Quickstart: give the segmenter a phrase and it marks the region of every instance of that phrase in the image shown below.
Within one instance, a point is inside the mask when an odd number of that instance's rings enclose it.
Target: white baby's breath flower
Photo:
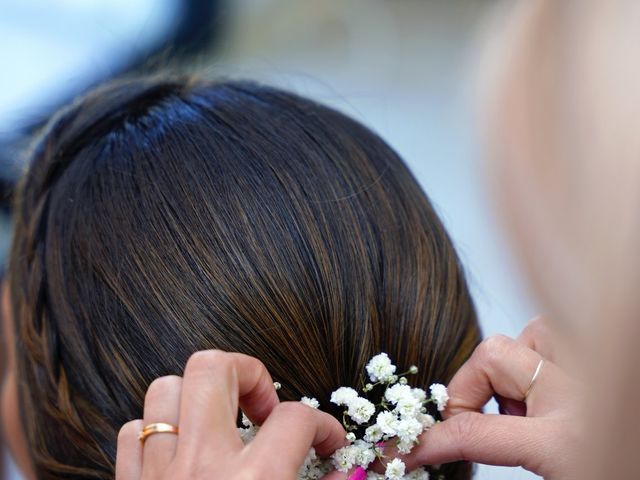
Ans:
[[[373,414],[375,413],[375,405],[366,399],[361,397],[356,398],[351,400],[348,404],[348,409],[347,413],[352,420],[358,424],[362,424],[368,422]]]
[[[366,480],[385,480],[385,476],[382,474],[381,474],[374,472],[367,472],[367,475]]]
[[[299,401],[303,404],[315,409],[318,409],[320,405],[317,399],[311,397],[307,397],[305,396]]]
[[[405,473],[405,464],[400,459],[396,458],[386,464],[385,475],[385,479],[390,480],[401,480]]]
[[[401,440],[396,443],[396,448],[400,454],[406,455],[410,453],[414,446],[414,442],[407,440]]]
[[[314,462],[317,458],[316,452],[314,448],[312,446],[309,451],[302,465],[301,470],[307,470]]]
[[[375,443],[379,442],[382,438],[383,434],[381,427],[377,424],[375,424],[368,427],[365,431],[364,440],[368,442]]]
[[[366,366],[366,370],[372,382],[389,382],[394,376],[396,369],[395,365],[392,364],[387,354],[385,353],[381,353],[371,358],[371,359]]]
[[[397,403],[395,410],[397,412],[401,415],[402,418],[414,418],[417,414],[421,412],[422,403],[410,394],[400,399]]]
[[[356,458],[356,464],[360,466],[365,469],[376,459],[376,457],[373,444],[362,440],[358,440],[352,445],[357,449]]]
[[[424,430],[432,427],[435,423],[435,420],[431,415],[423,413],[419,413],[416,417],[416,420],[420,422]]]
[[[417,420],[413,418],[403,419],[397,422],[397,436],[402,440],[410,441],[415,442],[418,436],[422,433],[423,429],[421,423]]]
[[[331,394],[330,401],[335,404],[341,406],[347,405],[354,399],[359,397],[357,391],[352,388],[348,387],[340,387]]]
[[[244,428],[239,428],[237,429],[240,437],[244,444],[247,444],[252,441],[255,437],[258,431],[258,427],[254,426],[250,426],[252,427]]]
[[[297,480],[319,480],[327,474],[331,470],[330,466],[316,455],[315,449],[311,448],[308,453],[297,475]]]
[[[446,407],[449,397],[447,389],[444,385],[436,383],[430,386],[431,399],[436,403],[438,411],[443,411]]]
[[[427,396],[425,390],[418,388],[412,388],[411,392],[414,398],[415,398],[419,401],[422,402],[426,401]]]
[[[354,442],[356,439],[356,435],[352,432],[350,432],[345,435],[346,440],[350,442]]]
[[[252,427],[253,425],[253,424],[249,418],[248,418],[244,412],[242,412],[242,417],[241,422],[244,427]]]
[[[423,468],[419,468],[415,470],[404,476],[404,480],[429,480],[429,473]]]
[[[395,436],[397,432],[396,430],[398,421],[397,416],[394,412],[385,411],[378,414],[376,418],[376,426],[386,435],[390,437]]]
[[[412,390],[410,386],[401,384],[396,384],[386,389],[385,394],[385,399],[393,404],[397,404],[400,399],[407,397],[412,396],[411,390]]]
[[[354,448],[352,444],[339,449],[335,451],[331,457],[334,467],[338,470],[342,472],[346,472],[352,468],[355,465],[357,453],[357,448]]]

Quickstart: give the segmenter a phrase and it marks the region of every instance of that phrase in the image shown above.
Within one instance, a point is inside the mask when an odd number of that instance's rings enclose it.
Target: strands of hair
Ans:
[[[451,242],[424,193],[396,153],[371,131],[340,113],[290,93],[247,82],[213,82],[200,79],[156,76],[114,83],[86,95],[54,118],[35,144],[30,166],[17,193],[15,235],[10,263],[10,286],[16,331],[22,418],[38,478],[113,479],[118,427],[141,414],[146,387],[157,376],[181,373],[189,356],[197,350],[217,348],[257,356],[283,386],[280,398],[296,400],[305,395],[316,397],[324,410],[337,413],[328,401],[330,392],[340,385],[357,385],[364,363],[373,354],[384,350],[401,365],[420,365],[420,373],[410,379],[418,385],[447,382],[472,351],[480,337],[472,301]],[[460,463],[443,466],[442,471],[450,480],[470,478],[471,465]]]

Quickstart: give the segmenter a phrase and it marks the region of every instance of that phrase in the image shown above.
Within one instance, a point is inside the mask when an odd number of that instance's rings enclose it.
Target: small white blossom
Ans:
[[[356,435],[352,432],[350,432],[345,435],[346,440],[350,442],[354,442],[356,439]]]
[[[366,480],[385,480],[385,476],[382,474],[381,474],[374,472],[367,472],[367,475]]]
[[[318,409],[320,405],[317,399],[304,396],[300,401],[303,404],[315,409]]]
[[[385,394],[385,399],[395,405],[399,402],[400,399],[407,397],[412,396],[411,390],[412,390],[410,386],[401,384],[396,384],[386,389]]]
[[[375,412],[375,405],[366,399],[361,397],[358,397],[349,401],[347,414],[351,417],[351,419],[358,424],[362,424],[369,421],[371,417]]]
[[[249,418],[248,418],[244,412],[242,412],[242,419],[241,421],[243,426],[246,427],[252,427],[253,425],[253,424]]]
[[[426,401],[427,396],[425,390],[418,388],[412,388],[411,392],[414,397],[415,398],[419,401],[422,402]]]
[[[398,421],[397,416],[394,412],[385,411],[378,414],[376,418],[376,424],[381,430],[384,434],[390,437],[396,435],[396,430]]]
[[[413,418],[404,419],[397,422],[397,435],[401,440],[405,440],[415,442],[418,436],[422,433],[423,429],[421,423],[417,420]]]
[[[390,480],[401,480],[405,473],[405,464],[400,459],[396,458],[391,461],[392,462],[387,463],[385,471],[385,479]]]
[[[414,470],[408,474],[404,476],[404,480],[429,480],[429,473],[423,468],[419,468],[415,470]]]
[[[418,372],[418,367],[416,365],[412,365],[409,369],[409,373],[413,374],[417,374]]]
[[[396,406],[395,410],[400,414],[402,418],[412,418],[421,412],[422,403],[416,399],[413,395],[409,394],[410,395],[404,397],[399,400]]]
[[[409,454],[414,446],[414,442],[407,440],[401,440],[396,443],[396,447],[399,453],[405,455]]]
[[[357,448],[354,448],[352,445],[348,445],[339,449],[335,451],[331,458],[332,458],[333,464],[336,469],[342,472],[346,472],[352,468],[355,465],[357,452]]]
[[[258,427],[254,426],[250,426],[252,427],[244,428],[239,428],[237,429],[240,437],[244,444],[246,444],[252,441],[255,437],[258,431]]]
[[[377,423],[368,427],[365,431],[364,440],[368,442],[375,443],[379,442],[382,438],[383,432],[381,428]]]
[[[340,406],[347,405],[354,399],[359,397],[357,391],[352,388],[348,387],[340,387],[331,394],[330,401],[335,404]]]
[[[318,480],[324,477],[331,469],[329,464],[316,455],[315,449],[311,448],[301,467],[298,472],[297,480]]]
[[[365,469],[376,459],[376,457],[373,444],[362,440],[358,440],[354,443],[354,447],[357,448],[356,460],[356,464],[360,466]]]
[[[396,370],[396,366],[392,364],[387,354],[385,353],[380,353],[372,358],[366,366],[366,370],[372,382],[379,382],[377,381],[385,382],[390,381],[394,376]]]
[[[432,427],[435,423],[435,420],[431,415],[423,413],[419,413],[416,417],[416,420],[420,422],[424,430]]]
[[[449,397],[447,389],[444,385],[436,383],[430,386],[431,399],[436,403],[438,411],[443,411],[446,407]]]

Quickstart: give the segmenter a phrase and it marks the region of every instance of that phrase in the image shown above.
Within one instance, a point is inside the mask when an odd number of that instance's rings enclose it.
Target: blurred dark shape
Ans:
[[[22,154],[18,150],[23,150],[27,145],[17,141],[9,142],[0,142],[0,216],[10,215],[13,192],[18,181],[23,167]],[[24,135],[22,140],[26,140],[28,136]],[[2,257],[2,252],[0,252],[0,260]],[[0,231],[0,236],[5,232]]]
[[[90,83],[83,85],[65,97],[54,99],[51,110],[38,113],[30,123],[4,137],[0,137],[0,215],[10,214],[11,206],[11,197],[20,174],[24,169],[24,157],[22,152],[34,133],[38,131],[56,110],[84,91],[108,80],[129,74],[157,69],[165,65],[180,66],[206,51],[214,52],[226,24],[225,10],[225,0],[176,0],[180,5],[180,13],[172,27],[165,32],[166,36],[147,50],[127,59],[122,67],[114,70],[104,77],[92,79]]]

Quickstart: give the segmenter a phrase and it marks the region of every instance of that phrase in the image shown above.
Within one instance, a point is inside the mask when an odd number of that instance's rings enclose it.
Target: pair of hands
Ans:
[[[188,362],[183,378],[174,376],[159,378],[150,385],[145,399],[144,420],[135,420],[124,425],[119,434],[116,473],[116,480],[181,479],[294,479],[311,446],[321,455],[328,455],[346,444],[344,429],[334,417],[296,402],[279,402],[271,377],[262,363],[246,355],[216,351],[205,351],[194,354]],[[501,336],[491,337],[482,342],[449,383],[450,402],[444,414],[445,420],[424,433],[418,446],[404,460],[409,470],[421,465],[439,464],[461,460],[494,465],[521,466],[550,480],[575,478],[575,463],[569,452],[575,451],[580,438],[576,415],[578,387],[554,362],[553,340],[543,318],[531,322],[516,340]],[[255,439],[245,446],[238,435],[235,425],[239,406],[254,423],[263,425]],[[161,434],[149,436],[143,445],[137,438],[143,427],[156,421],[179,425],[179,435]],[[503,415],[482,414],[482,408],[493,397],[497,398]],[[525,400],[532,376],[541,359],[546,360],[533,387]],[[347,477],[345,473],[335,472],[326,476],[325,480],[341,480]]]

